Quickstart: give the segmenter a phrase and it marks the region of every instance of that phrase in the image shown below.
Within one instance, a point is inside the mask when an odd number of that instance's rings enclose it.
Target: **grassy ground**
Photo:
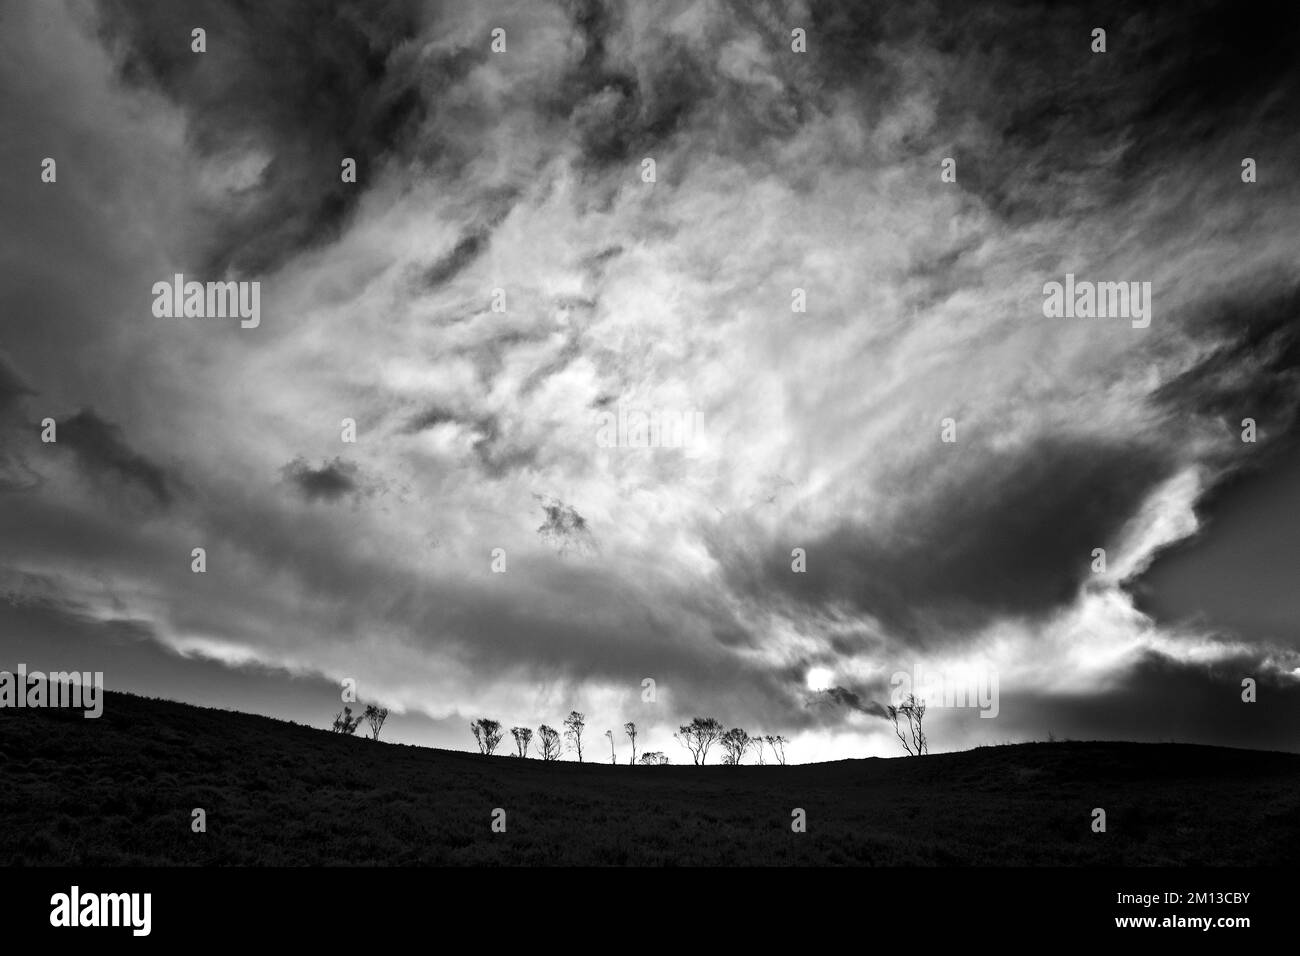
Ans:
[[[49,710],[0,710],[0,864],[71,865],[553,865],[783,865],[1294,864],[1300,861],[1300,755],[1169,744],[1047,743],[992,747],[915,759],[867,759],[788,767],[633,767],[522,760],[378,743],[260,717],[122,695],[109,695],[102,719]],[[191,833],[191,810],[206,809],[207,833]],[[1107,833],[1090,831],[1094,807],[1107,810]],[[806,810],[807,833],[791,832],[792,809]],[[506,810],[507,833],[491,832],[492,811]]]

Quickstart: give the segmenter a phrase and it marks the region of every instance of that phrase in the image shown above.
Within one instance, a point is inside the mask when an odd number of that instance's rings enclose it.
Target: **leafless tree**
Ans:
[[[691,754],[695,765],[704,764],[709,748],[723,735],[723,728],[720,722],[714,718],[694,717],[690,724],[679,726],[679,733],[673,735]]]
[[[539,753],[544,761],[553,761],[558,759],[562,751],[562,745],[560,733],[547,725],[543,725],[538,729]]]
[[[751,739],[757,753],[757,761],[760,766],[765,764],[763,745],[765,739],[763,735],[756,735]]]
[[[533,733],[531,729],[526,727],[515,727],[510,730],[517,746],[517,756],[523,758],[527,758],[528,747]]]
[[[605,735],[609,739],[611,746],[611,763],[612,765],[616,764],[616,760],[614,738],[613,730],[606,730]]]
[[[389,710],[385,708],[381,708],[372,704],[366,707],[364,714],[365,718],[369,724],[372,732],[372,739],[376,740],[379,738],[380,732],[389,714]]]
[[[746,752],[750,749],[752,741],[747,732],[740,728],[731,728],[718,739],[724,751],[723,761],[725,765],[735,766],[740,764]]]
[[[923,729],[923,720],[926,710],[926,706],[923,700],[916,700],[914,696],[907,711],[914,747],[918,755],[928,754],[928,738]]]
[[[354,734],[363,718],[361,714],[353,718],[350,707],[345,707],[336,717],[333,724],[332,730],[341,734],[350,735]]]
[[[928,743],[922,724],[926,709],[925,701],[916,699],[915,694],[909,694],[904,703],[896,707],[892,705],[887,707],[887,713],[898,737],[909,756],[920,756],[928,753]],[[900,717],[905,718],[908,732],[906,737],[900,724]]]
[[[623,727],[625,734],[630,738],[632,751],[629,765],[636,764],[636,744],[637,730],[636,725],[632,722],[626,722]]]
[[[576,750],[579,763],[583,762],[582,741],[582,736],[585,725],[585,715],[572,710],[564,722],[565,730],[565,738],[569,740],[572,747]]]
[[[786,764],[786,759],[784,747],[787,742],[783,736],[779,735],[766,735],[764,739],[772,750],[774,757],[778,764],[782,766]]]
[[[470,725],[481,753],[487,755],[492,755],[502,739],[502,730],[499,722],[485,718],[481,718]]]

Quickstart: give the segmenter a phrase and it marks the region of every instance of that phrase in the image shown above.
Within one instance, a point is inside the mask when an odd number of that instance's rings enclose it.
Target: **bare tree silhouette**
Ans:
[[[572,710],[563,723],[566,729],[565,736],[577,752],[578,762],[583,763],[582,736],[585,725],[585,715]]]
[[[605,735],[609,739],[611,746],[611,764],[616,764],[616,760],[614,738],[613,730],[606,730]]]
[[[558,759],[561,754],[562,748],[561,738],[559,732],[545,724],[538,728],[539,753],[544,761],[553,761]]]
[[[372,733],[371,739],[378,740],[380,732],[389,714],[388,708],[381,708],[372,704],[367,706],[364,713],[364,717],[369,723]]]
[[[774,757],[778,764],[784,766],[786,761],[784,746],[787,742],[783,736],[779,735],[766,735],[764,739],[772,750]]]
[[[502,730],[499,722],[484,717],[469,724],[482,754],[487,755],[492,755],[502,739]]]
[[[903,704],[896,707],[892,705],[887,707],[887,714],[908,755],[919,756],[928,753],[928,740],[923,730],[922,722],[926,709],[924,701],[916,698],[914,694],[909,694]],[[908,736],[904,736],[899,720],[900,716],[906,719]]]
[[[723,735],[723,728],[720,722],[714,718],[694,717],[690,724],[679,726],[679,733],[673,735],[691,754],[695,765],[704,764],[709,748]]]
[[[332,727],[333,731],[347,735],[351,735],[355,733],[363,717],[359,715],[354,718],[350,707],[345,707],[342,711],[337,714]]]
[[[623,727],[625,734],[630,738],[632,751],[629,765],[636,764],[636,745],[637,729],[635,723],[631,722],[626,722]]]
[[[526,758],[529,744],[533,733],[531,729],[526,727],[512,727],[511,732],[517,746],[517,757]]]
[[[752,742],[757,753],[757,761],[760,766],[765,764],[763,745],[765,739],[763,735],[756,735],[752,738]]]
[[[747,732],[740,728],[731,728],[718,739],[724,751],[723,764],[735,766],[740,764],[746,752],[750,749],[752,741]]]

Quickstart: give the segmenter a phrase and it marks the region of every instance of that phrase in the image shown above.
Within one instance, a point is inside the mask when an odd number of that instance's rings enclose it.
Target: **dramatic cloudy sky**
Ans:
[[[45,3],[22,0],[0,13],[0,665],[105,671],[109,687],[328,725],[344,678],[393,711],[393,740],[467,748],[474,716],[536,727],[585,710],[597,755],[606,729],[637,721],[642,745],[685,760],[670,731],[695,713],[791,739],[796,761],[899,752],[882,710],[897,671],[998,675],[999,714],[932,709],[933,749],[1045,737],[1171,739],[1296,750],[1300,745],[1300,443],[1296,443],[1300,226],[1297,11],[1184,2],[1142,12],[1028,3],[995,5],[691,2]],[[261,282],[261,324],[152,315],[152,284],[174,275]],[[1044,318],[1042,285],[1065,276],[1152,283],[1153,320]],[[598,414],[622,408],[696,413],[700,425],[687,448],[603,447]],[[358,160],[358,183],[339,181],[343,156]],[[1258,704],[1240,702],[1242,678],[1258,681]],[[191,573],[191,548],[207,549],[208,572]],[[1107,29],[1107,53],[1090,52],[1092,28]],[[190,52],[192,28],[207,30],[207,53]],[[58,443],[39,441],[45,417],[58,421]],[[1258,182],[1242,183],[1242,158],[1257,160]],[[806,549],[807,573],[791,571],[791,549]],[[807,53],[791,52],[793,28],[807,30]],[[957,183],[940,181],[943,158],[956,159]],[[957,421],[957,443],[940,441],[943,418]],[[342,419],[357,420],[358,442],[341,441]],[[57,160],[57,182],[40,181],[43,158]],[[1245,417],[1258,422],[1258,443],[1241,442]],[[806,289],[807,313],[791,311],[793,288]]]

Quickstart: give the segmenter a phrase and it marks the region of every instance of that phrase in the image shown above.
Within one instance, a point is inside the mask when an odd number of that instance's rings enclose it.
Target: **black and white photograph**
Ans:
[[[339,943],[333,912],[451,940],[544,927],[582,936],[792,932],[850,924],[879,945],[911,945],[946,930],[1011,943],[1094,938],[1182,948],[1195,937],[1224,948],[1284,939],[1300,829],[1300,4],[1217,0],[1145,3],[1001,0],[3,0],[0,4],[0,924],[48,944],[187,945],[221,939]]]

